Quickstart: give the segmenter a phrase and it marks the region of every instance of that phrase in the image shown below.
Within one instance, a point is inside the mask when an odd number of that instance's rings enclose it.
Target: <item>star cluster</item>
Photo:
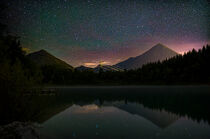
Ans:
[[[73,66],[84,65],[87,63],[97,63],[100,61],[104,61],[109,64],[114,64],[129,57],[139,55],[154,45],[160,42],[181,53],[189,50],[193,48],[197,49],[210,42],[209,25],[210,21],[209,14],[209,4],[207,0],[132,0],[53,0],[2,0],[8,7],[6,16],[9,28],[20,36],[23,46],[33,51],[41,49],[45,49],[56,56],[66,61]]]

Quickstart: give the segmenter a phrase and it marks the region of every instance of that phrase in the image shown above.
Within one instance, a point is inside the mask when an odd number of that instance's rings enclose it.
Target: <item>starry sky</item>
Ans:
[[[183,53],[193,48],[198,49],[210,42],[210,3],[206,0],[1,0],[7,7],[5,18],[10,30],[21,37],[22,46],[31,52],[44,49],[61,59],[74,66],[84,65],[92,67],[97,65],[101,60],[105,64],[114,64],[131,57],[133,57],[141,54],[156,44],[161,43],[178,52]]]

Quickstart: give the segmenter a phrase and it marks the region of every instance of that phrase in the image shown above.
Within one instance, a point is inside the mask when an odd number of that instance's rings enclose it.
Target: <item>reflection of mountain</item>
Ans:
[[[45,122],[46,121],[51,118],[57,114],[58,114],[71,106],[71,104],[65,104],[61,105],[54,105],[51,107],[45,108],[40,111],[38,115],[37,114],[35,118],[36,122],[41,123]]]
[[[125,102],[123,101],[107,102],[107,101],[103,103],[103,106],[107,107],[109,106],[113,106],[129,113],[135,115],[142,117],[150,121],[154,124],[163,129],[166,128],[172,124],[177,120],[179,119],[179,116],[175,115],[177,114],[170,113],[164,110],[152,109],[145,107],[141,104],[135,103],[131,103],[125,104]],[[97,105],[101,105],[99,101],[95,101],[94,104]]]
[[[135,115],[139,116],[151,122],[160,128],[165,128],[172,124],[173,123],[180,118],[176,115],[165,111],[154,110],[147,108],[145,108],[142,104],[132,103],[125,104],[124,101],[120,101],[108,102],[107,101],[101,105],[100,101],[99,100],[95,100],[93,104],[99,108],[99,107],[103,108],[113,106],[121,110],[129,113]],[[37,122],[41,122],[41,123],[49,119],[55,115],[63,111],[72,105],[71,102],[69,105],[68,102],[59,103],[55,104],[57,105],[52,105],[52,107],[47,107],[40,111],[39,115],[36,116],[39,117]],[[78,101],[78,102],[74,104],[81,106],[81,108],[90,108],[86,106],[94,106],[89,104],[92,104],[89,102]]]
[[[50,96],[46,95],[48,96],[44,96],[34,97],[31,101],[31,103],[28,108],[30,110],[26,111],[29,113],[24,113],[24,116],[28,115],[30,118],[30,120],[35,121],[39,123],[42,123],[59,113],[70,107],[73,104],[67,100],[69,99],[67,99],[62,97],[56,96],[58,95],[52,96]]]
[[[177,120],[179,119],[179,116],[175,115],[177,114],[170,113],[164,110],[161,111],[157,109],[152,109],[145,107],[141,104],[135,103],[131,103],[125,104],[125,102],[123,101],[116,101],[112,103],[108,102],[106,102],[102,105],[105,106],[113,106],[118,108],[131,114],[139,116],[144,118],[150,121],[154,124],[163,129],[166,128],[172,124]],[[95,102],[96,106],[98,104],[96,100]]]
[[[163,110],[162,111],[149,109],[150,108],[146,108],[142,105],[138,104],[125,104],[123,105],[115,106],[118,107],[120,109],[121,109],[130,113],[133,114],[143,117],[148,120],[155,124],[156,125],[161,128],[165,128],[169,126],[173,123],[178,119],[180,118],[176,115],[171,113],[169,113]]]
[[[98,138],[102,139],[113,138],[127,138],[131,139],[148,138],[164,139],[179,138],[196,138],[196,139],[200,137],[209,138],[209,132],[210,126],[203,124],[199,124],[188,119],[182,118],[178,120],[178,116],[162,111],[152,110],[144,107],[140,104],[130,103],[125,105],[123,101],[118,101],[108,102],[106,101],[101,108],[96,104],[91,103],[81,106],[76,104],[63,111],[47,120],[42,125],[43,128],[40,128],[40,135],[43,135],[43,137],[64,138],[72,138],[72,135],[77,138]],[[163,130],[161,128],[167,128]]]
[[[44,105],[45,104],[40,103],[40,98],[37,102],[41,108],[37,110],[39,110],[44,108],[48,109],[54,105],[72,104],[76,104],[81,106],[89,104],[95,104],[101,107],[106,106],[113,106],[121,108],[123,110],[133,114],[145,116],[145,118],[151,119],[151,121],[154,121],[154,118],[158,117],[158,113],[159,110],[162,109],[166,110],[168,112],[182,116],[187,116],[197,121],[204,120],[210,122],[209,106],[208,108],[210,94],[209,93],[209,87],[203,87],[197,86],[199,87],[192,86],[184,87],[180,86],[178,87],[172,86],[168,87],[158,86],[157,87],[153,86],[146,86],[144,87],[92,87],[66,87],[58,89],[60,95],[56,96],[56,100],[52,101],[49,100],[49,97],[46,98],[46,101],[41,101],[45,103],[49,103]],[[165,120],[165,124],[161,123],[157,123],[161,128],[165,126],[171,122],[177,118],[168,113],[162,115],[163,119],[156,119],[159,120]],[[143,115],[143,110],[147,113],[146,109],[151,111],[153,116],[152,118],[147,115]],[[122,106],[127,103],[125,102],[129,102],[129,106]],[[172,116],[172,119],[163,117],[166,116]],[[147,108],[142,108],[141,104],[146,107]],[[130,105],[131,101],[135,104]],[[160,114],[165,112],[159,112]]]
[[[106,139],[111,138],[115,139],[124,138],[135,139],[143,137],[146,138],[154,138],[156,133],[162,130],[151,122],[139,116],[135,116],[127,112],[112,106],[99,107],[93,103],[88,105],[81,106],[77,105],[73,105],[64,111],[54,116],[42,124],[42,128],[40,128],[40,134],[47,137],[49,136],[58,139],[72,138],[72,134],[75,135],[75,138],[82,139],[88,138],[95,139]]]

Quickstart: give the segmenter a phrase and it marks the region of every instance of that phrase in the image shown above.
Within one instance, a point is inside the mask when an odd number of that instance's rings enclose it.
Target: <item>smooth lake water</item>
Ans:
[[[42,138],[63,139],[124,139],[210,139],[210,86],[204,86],[143,86],[137,87],[132,87],[57,87],[56,89],[58,93],[56,96],[52,96],[48,101],[48,105],[43,106],[43,110],[38,117],[40,125],[39,132]]]

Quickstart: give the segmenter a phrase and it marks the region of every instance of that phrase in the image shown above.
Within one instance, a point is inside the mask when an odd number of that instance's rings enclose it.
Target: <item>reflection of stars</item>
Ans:
[[[139,26],[138,24],[136,27],[137,28],[141,28],[139,27],[144,28],[144,25]]]
[[[76,33],[74,33],[75,39],[76,40],[78,40],[78,37]]]
[[[40,38],[40,41],[44,41],[45,39],[44,38]]]
[[[197,12],[194,8],[193,11],[195,14]]]

